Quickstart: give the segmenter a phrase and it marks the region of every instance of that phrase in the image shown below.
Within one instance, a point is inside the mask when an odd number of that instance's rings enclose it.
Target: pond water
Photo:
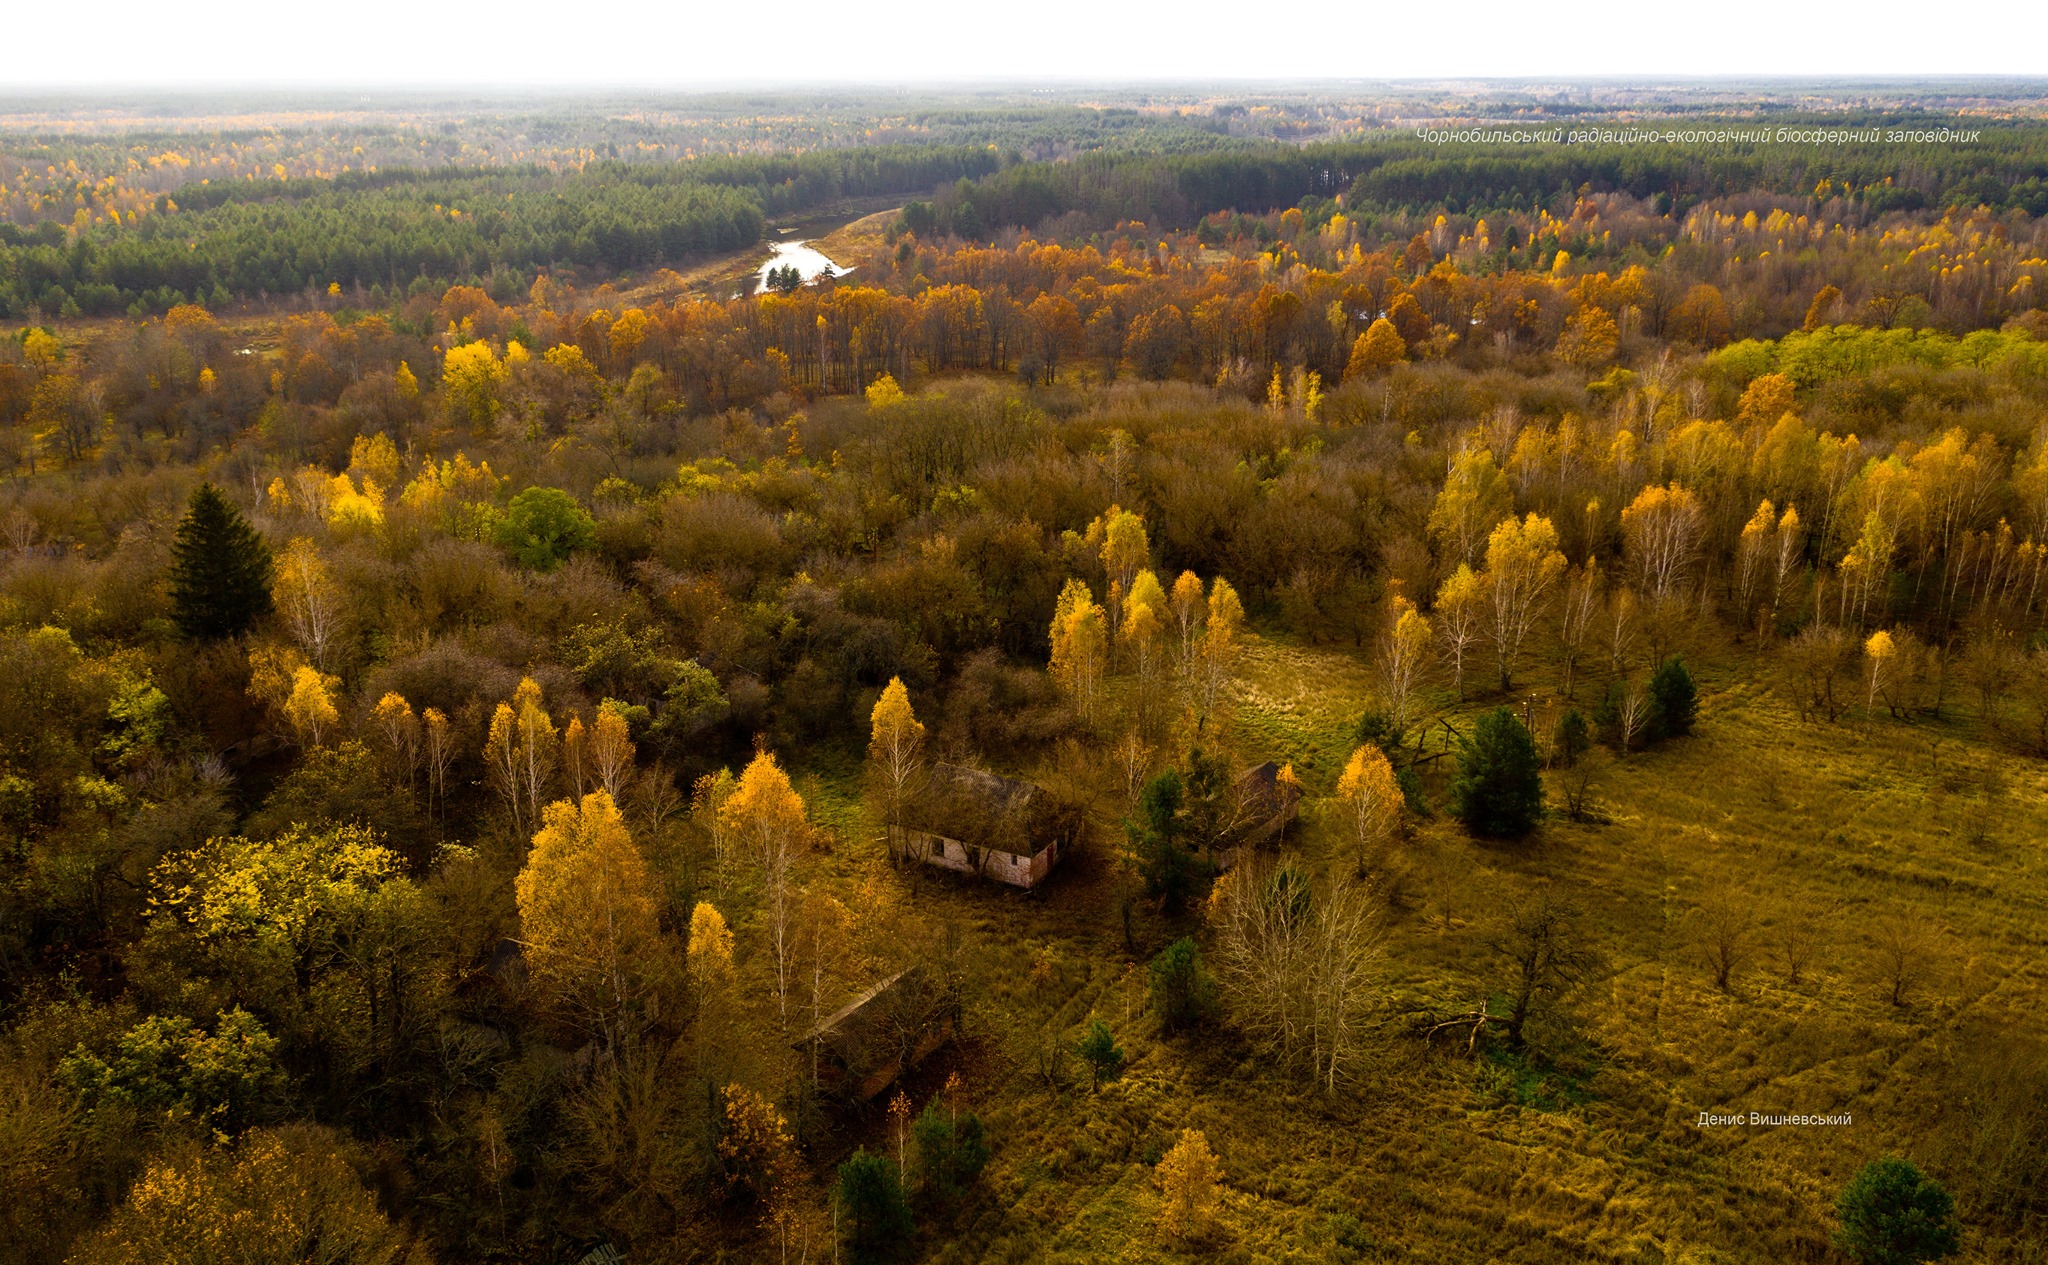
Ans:
[[[755,279],[755,292],[765,292],[768,288],[768,276],[771,269],[794,266],[806,283],[827,272],[834,276],[844,275],[853,269],[839,267],[825,255],[809,246],[805,240],[772,243],[773,256],[758,269]]]

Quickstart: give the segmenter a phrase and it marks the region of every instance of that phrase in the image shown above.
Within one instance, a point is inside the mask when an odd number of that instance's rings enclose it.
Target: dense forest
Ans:
[[[345,287],[404,296],[418,281],[469,277],[523,289],[537,271],[555,265],[622,273],[739,250],[759,242],[767,215],[810,209],[833,199],[909,193],[995,168],[1000,157],[984,148],[920,147],[834,151],[776,158],[725,158],[665,167],[596,163],[569,177],[530,167],[473,172],[410,169],[204,186],[158,196],[155,215],[136,212],[98,227],[45,220],[33,227],[0,225],[0,313],[28,307],[59,317],[166,309],[188,301],[213,304]]]
[[[931,139],[717,154],[379,166],[148,188],[146,203],[0,227],[0,954],[0,1258],[43,1262],[1334,1261],[2039,1261],[2048,1233],[2048,1032],[2040,1008],[2048,733],[2048,132],[2005,119],[1976,145],[1453,148],[1407,138],[1273,139],[1309,110],[1174,105],[1049,154],[1067,110],[933,108]],[[750,268],[775,225],[837,203],[882,225],[856,258],[763,294],[634,286],[650,272],[727,254]],[[135,139],[117,129],[63,142],[110,155]]]
[[[1624,195],[1676,217],[1709,200],[1758,195],[1842,201],[1836,215],[1863,224],[1890,212],[1954,208],[2048,214],[2048,131],[2035,127],[1975,128],[1970,145],[1851,143],[1815,148],[1746,138],[1858,128],[1926,134],[1938,124],[1909,112],[1666,122],[1689,137],[1733,128],[1746,139],[1720,145],[1597,143],[1527,147],[1455,146],[1404,133],[1298,145],[1259,143],[1231,133],[1244,105],[1203,110],[974,110],[921,113],[869,132],[915,139],[654,161],[675,147],[641,139],[568,145],[531,136],[582,129],[533,123],[494,146],[449,145],[445,128],[410,145],[392,130],[222,137],[201,145],[171,134],[114,145],[67,135],[0,149],[0,318],[161,313],[184,301],[220,307],[342,288],[367,290],[372,304],[457,283],[493,287],[501,300],[549,269],[579,268],[606,279],[740,249],[760,240],[764,220],[851,199],[905,196],[913,228],[976,240],[1016,228],[1060,237],[1130,221],[1183,230],[1218,212],[1264,215],[1343,196],[1355,215],[1565,213],[1579,195]],[[1066,137],[1049,160],[1045,136]]]

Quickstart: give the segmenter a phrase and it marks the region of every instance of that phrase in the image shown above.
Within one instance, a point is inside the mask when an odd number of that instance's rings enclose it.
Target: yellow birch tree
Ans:
[[[614,1049],[653,1016],[653,1002],[664,964],[653,877],[611,796],[599,790],[577,802],[561,801],[546,805],[526,863],[514,883],[528,971],[547,1003],[571,1024]]]
[[[805,805],[772,754],[763,750],[750,762],[719,814],[728,826],[759,849],[768,893],[768,921],[776,973],[778,1013],[787,1021],[791,961],[794,948],[791,879],[796,856],[808,837]]]
[[[1199,1238],[1210,1228],[1220,1201],[1218,1195],[1219,1163],[1204,1134],[1197,1130],[1185,1129],[1176,1143],[1159,1162],[1154,1173],[1161,1191],[1160,1228],[1169,1238],[1185,1241]]]
[[[1378,746],[1362,745],[1354,751],[1340,777],[1337,789],[1357,850],[1357,867],[1360,875],[1377,868],[1379,859],[1399,824],[1403,799],[1391,765]]]

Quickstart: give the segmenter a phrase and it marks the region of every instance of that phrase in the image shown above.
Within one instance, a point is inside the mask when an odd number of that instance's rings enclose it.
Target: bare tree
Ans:
[[[1632,658],[1639,635],[1637,604],[1633,593],[1625,588],[1617,588],[1611,592],[1606,611],[1606,626],[1610,670],[1617,675],[1626,671]]]
[[[1219,984],[1244,1029],[1284,1061],[1305,1065],[1314,1083],[1328,1092],[1354,1073],[1362,1055],[1365,1026],[1377,989],[1380,927],[1373,887],[1335,875],[1318,885],[1293,867],[1246,864],[1233,871],[1220,886],[1217,903]]]
[[[1439,923],[1440,934],[1448,934],[1453,926],[1456,905],[1461,891],[1461,883],[1469,870],[1469,864],[1454,853],[1450,847],[1441,844],[1428,854],[1426,862],[1426,881],[1428,886],[1429,902],[1433,907]]]
[[[1312,990],[1311,1063],[1326,1094],[1335,1092],[1339,1079],[1350,1075],[1360,1058],[1370,1007],[1377,993],[1380,928],[1377,913],[1378,903],[1369,884],[1335,880],[1324,888],[1318,902],[1310,947],[1309,981]]]
[[[1502,1024],[1511,1048],[1523,1047],[1527,1023],[1541,1010],[1582,982],[1598,962],[1584,938],[1577,906],[1555,899],[1547,887],[1510,907],[1501,932],[1493,939],[1493,947],[1507,961],[1509,1010]]]
[[[1598,612],[1600,584],[1597,566],[1591,562],[1574,572],[1568,582],[1560,613],[1557,638],[1559,666],[1562,670],[1563,695],[1568,699],[1574,697],[1576,669],[1584,659],[1592,643],[1594,621]]]
[[[1981,1202],[1990,1212],[2037,1218],[2048,1209],[2048,1046],[2016,1029],[1978,1018],[1956,1033],[1942,1078],[1945,1120],[1936,1135],[1943,1159],[1954,1170],[1971,1174]]]
[[[41,535],[40,521],[19,505],[9,507],[4,522],[0,522],[0,539],[5,539],[10,553],[24,557],[38,542]]]
[[[1620,750],[1625,753],[1633,749],[1637,740],[1646,731],[1651,715],[1651,698],[1645,686],[1639,681],[1627,680],[1622,683],[1616,711],[1616,720],[1619,728]]]
[[[1714,976],[1717,989],[1725,993],[1731,991],[1732,976],[1750,961],[1758,929],[1752,902],[1746,896],[1716,889],[1692,913],[1692,933],[1697,947]]]
[[[830,1014],[829,1000],[841,983],[849,961],[851,916],[840,902],[829,895],[806,890],[798,897],[802,908],[799,976],[805,986],[806,1021],[813,1036],[809,1044],[811,1092],[818,1092],[821,1045],[817,1035],[824,1020]]]
[[[1606,758],[1589,751],[1583,753],[1560,770],[1559,777],[1564,793],[1567,814],[1575,821],[1586,821],[1592,818],[1592,789],[1599,775],[1606,768]]]
[[[1118,741],[1112,753],[1124,792],[1124,811],[1127,816],[1135,809],[1138,797],[1150,772],[1154,750],[1135,730],[1130,730]]]
[[[1808,900],[1794,897],[1786,899],[1773,911],[1767,929],[1771,943],[1788,984],[1796,987],[1801,983],[1823,941],[1833,911]]]
[[[1849,709],[1851,699],[1850,686],[1859,665],[1861,646],[1837,626],[1814,624],[1804,629],[1786,645],[1782,658],[1784,686],[1803,720],[1819,715],[1832,722]]]
[[[1932,972],[1938,948],[1938,930],[1912,911],[1896,910],[1877,918],[1872,926],[1873,940],[1873,965],[1878,981],[1894,1007],[1908,1005],[1912,992],[1923,984]]]
[[[1510,1050],[1525,1049],[1529,1025],[1591,974],[1601,960],[1585,939],[1577,906],[1555,898],[1547,887],[1508,906],[1489,942],[1501,961],[1504,1013],[1494,1013],[1492,1004],[1437,1022],[1428,1029],[1429,1034],[1460,1028],[1467,1030],[1469,1049],[1488,1028],[1498,1028]]]
[[[1123,495],[1123,486],[1134,466],[1137,446],[1131,435],[1119,427],[1111,431],[1102,448],[1097,452],[1097,459],[1112,484],[1112,503],[1120,503]]]

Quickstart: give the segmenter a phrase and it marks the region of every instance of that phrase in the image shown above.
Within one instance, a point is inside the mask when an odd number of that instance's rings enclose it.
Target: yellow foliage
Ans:
[[[273,603],[293,637],[315,665],[326,667],[330,650],[338,631],[342,597],[314,543],[303,537],[294,538],[277,557],[272,586]]]
[[[1184,1129],[1176,1143],[1160,1161],[1155,1170],[1155,1179],[1161,1190],[1160,1228],[1169,1238],[1184,1240],[1198,1238],[1210,1227],[1220,1201],[1218,1193],[1219,1163],[1204,1134],[1198,1130]]]
[[[151,912],[177,919],[202,940],[255,939],[297,952],[308,950],[321,919],[364,902],[370,894],[393,883],[404,884],[399,856],[377,843],[375,834],[365,826],[341,825],[315,830],[300,825],[266,841],[223,835],[160,863],[152,873]]]
[[[772,1205],[797,1178],[797,1161],[784,1118],[766,1098],[736,1083],[725,1086],[725,1117],[716,1148],[729,1184],[750,1193]]]
[[[1479,618],[1484,601],[1484,587],[1480,578],[1466,563],[1460,562],[1452,574],[1444,580],[1436,596],[1435,607],[1454,677],[1454,685],[1462,696],[1462,679],[1466,658],[1477,638]]]
[[[557,344],[546,352],[543,357],[544,362],[570,379],[595,386],[601,383],[602,379],[597,369],[586,357],[580,346],[573,344]]]
[[[293,676],[291,689],[284,705],[284,713],[303,746],[317,746],[338,727],[340,717],[333,700],[340,686],[339,678],[321,673],[311,666],[299,666]]]
[[[1124,603],[1123,624],[1118,631],[1124,645],[1138,656],[1137,666],[1142,674],[1151,667],[1158,642],[1166,627],[1168,605],[1166,595],[1154,573],[1149,570],[1140,571]]]
[[[1105,664],[1108,643],[1106,615],[1085,583],[1077,579],[1069,579],[1060,594],[1050,632],[1052,673],[1074,699],[1077,707],[1084,715],[1092,713],[1094,694]]]
[[[1706,520],[1698,500],[1692,492],[1676,482],[1665,485],[1648,485],[1620,514],[1628,556],[1643,589],[1663,598],[1679,588],[1696,556]]]
[[[358,435],[352,442],[348,472],[361,481],[366,490],[375,489],[381,494],[381,490],[396,486],[400,473],[401,458],[394,444],[382,431],[372,435]]]
[[[334,475],[328,489],[326,517],[330,525],[340,528],[372,528],[384,522],[384,513],[381,489],[366,480],[361,491],[347,473]]]
[[[614,358],[622,363],[629,361],[645,339],[649,323],[645,312],[638,308],[632,308],[625,311],[610,327],[608,339]]]
[[[1613,318],[1603,307],[1587,305],[1571,318],[1560,335],[1556,348],[1558,356],[1568,363],[1583,368],[1591,368],[1605,363],[1613,357],[1619,342],[1619,331]]]
[[[248,694],[273,710],[282,710],[291,694],[297,670],[308,661],[296,648],[264,644],[251,647],[249,652],[250,680]]]
[[[1407,599],[1397,594],[1392,601],[1393,621],[1380,642],[1378,658],[1390,722],[1396,735],[1405,732],[1434,633],[1431,623]]]
[[[720,808],[721,819],[729,828],[752,838],[765,852],[777,844],[801,838],[806,828],[806,807],[771,752],[758,752],[743,772],[735,789]]]
[[[653,878],[610,794],[596,790],[577,803],[561,800],[546,807],[526,864],[514,882],[528,969],[536,985],[561,1013],[593,1034],[614,1042],[626,1033],[632,1014],[659,973],[661,945]]]
[[[870,407],[877,408],[893,405],[901,402],[907,398],[893,376],[885,373],[879,377],[866,388],[865,397]]]
[[[1737,421],[1744,425],[1772,426],[1787,414],[1795,413],[1797,408],[1795,383],[1785,374],[1769,373],[1755,378],[1743,392],[1738,408]]]
[[[590,752],[594,774],[605,789],[616,797],[623,789],[626,778],[632,769],[636,751],[626,719],[614,707],[604,707],[599,710],[591,729]]]
[[[419,722],[409,701],[396,691],[388,691],[378,702],[371,714],[372,723],[383,737],[388,748],[404,754],[417,740]]]
[[[1453,460],[1444,485],[1434,502],[1427,523],[1427,533],[1447,561],[1468,562],[1496,523],[1512,509],[1511,491],[1490,450],[1478,443],[1468,444]]]
[[[892,747],[905,742],[914,742],[922,738],[925,727],[916,718],[905,686],[899,676],[892,676],[871,712],[871,750],[884,746]]]
[[[1362,745],[1353,752],[1340,777],[1336,793],[1345,808],[1357,850],[1357,861],[1361,871],[1373,868],[1379,855],[1399,824],[1402,798],[1391,764],[1378,746]]]
[[[488,501],[505,481],[493,472],[487,461],[473,463],[459,450],[452,459],[436,463],[430,458],[423,462],[419,475],[407,484],[400,498],[402,504],[411,509],[425,510],[445,507],[450,501],[471,502]]]
[[[291,1265],[313,1261],[345,1261],[357,1265],[428,1265],[432,1258],[400,1229],[389,1222],[343,1152],[339,1138],[322,1129],[303,1125],[251,1132],[237,1145],[220,1144],[209,1150],[177,1145],[147,1166],[105,1228],[77,1243],[68,1259],[76,1265],[210,1265],[228,1260],[253,1265]]]
[[[1354,341],[1344,374],[1344,381],[1350,381],[1379,374],[1408,358],[1407,345],[1391,321],[1380,316]]]
[[[32,328],[23,335],[22,349],[25,361],[38,369],[46,370],[57,364],[63,357],[62,344],[55,336],[40,328]]]
[[[1142,516],[1113,504],[1104,514],[1091,522],[1085,538],[1091,544],[1098,546],[1105,573],[1121,592],[1129,592],[1137,573],[1149,559],[1149,541]]]
[[[1195,573],[1184,570],[1174,582],[1170,603],[1174,621],[1177,627],[1190,628],[1201,621],[1205,614],[1206,600],[1203,584]]]
[[[497,392],[505,377],[506,367],[487,343],[472,342],[449,349],[444,359],[443,382],[451,406],[458,416],[474,426],[489,422],[497,407]]]
[[[1209,601],[1207,634],[1212,651],[1234,645],[1244,622],[1244,610],[1234,589],[1225,578],[1218,576],[1212,584]]]
[[[871,729],[870,756],[891,772],[912,758],[925,733],[925,726],[917,719],[900,676],[893,676],[871,711]]]
[[[701,992],[732,981],[733,974],[733,936],[722,914],[711,903],[700,901],[695,905],[690,922],[688,936],[688,969],[693,982]]]

